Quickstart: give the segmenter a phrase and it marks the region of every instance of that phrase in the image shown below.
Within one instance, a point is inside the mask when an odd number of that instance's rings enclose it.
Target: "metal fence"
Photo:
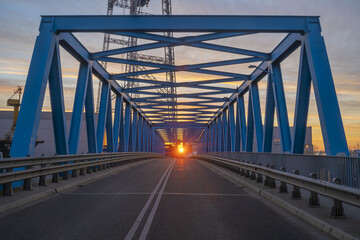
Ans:
[[[52,176],[52,182],[58,182],[60,177],[65,180],[68,179],[70,173],[74,177],[95,171],[99,171],[104,169],[147,159],[163,157],[163,155],[152,153],[128,152],[130,153],[112,153],[92,154],[70,155],[65,155],[49,157],[40,157],[10,158],[0,160],[0,181],[4,195],[13,195],[13,183],[21,181],[23,186],[24,190],[31,190],[31,186],[33,178],[39,178],[39,186],[45,186],[47,181],[47,176]]]
[[[220,152],[216,153],[208,153],[205,155],[215,156],[239,161],[243,161],[251,163],[253,162],[257,164],[260,163],[263,165],[269,164],[274,165],[277,170],[284,166],[288,171],[299,170],[301,176],[308,176],[312,173],[316,173],[319,179],[330,182],[333,178],[337,177],[342,179],[344,185],[351,187],[360,189],[360,158],[355,157],[333,156],[304,155],[296,154],[287,154],[265,153],[234,152],[233,152]]]

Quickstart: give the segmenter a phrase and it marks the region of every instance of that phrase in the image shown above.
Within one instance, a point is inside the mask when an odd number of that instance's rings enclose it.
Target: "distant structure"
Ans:
[[[142,11],[143,7],[149,4],[150,0],[108,0],[107,15],[113,15],[114,11],[114,7],[117,7],[125,9],[129,9],[129,15],[151,15]],[[134,52],[127,53],[127,60],[138,60],[158,63],[171,65],[175,65],[174,47],[169,46],[164,48],[165,52],[165,58],[161,57],[141,54]],[[128,40],[119,39],[109,34],[104,34],[103,51],[109,50],[110,44],[123,45],[129,47],[133,47],[137,45],[137,38],[129,35]],[[169,87],[167,88],[162,88],[156,89],[158,92],[171,95],[172,97],[166,99],[166,102],[174,103],[177,101],[175,97],[176,93],[176,87]],[[172,15],[171,0],[162,0],[162,15]],[[125,73],[137,72],[146,70],[146,67],[140,65],[126,64]],[[175,72],[171,71],[166,73],[166,81],[172,83],[176,83],[176,77]],[[133,81],[124,81],[123,88],[133,88],[139,86],[139,82]],[[100,103],[101,88],[102,84],[100,80],[99,83],[96,108],[99,109]],[[156,78],[151,74],[143,74],[141,78],[151,81],[156,81]],[[176,106],[175,104],[169,104],[169,112],[174,118]],[[173,32],[165,32],[164,35],[168,37],[173,37]],[[107,69],[107,62],[103,62],[103,67]],[[132,94],[132,97],[137,97],[136,95]]]

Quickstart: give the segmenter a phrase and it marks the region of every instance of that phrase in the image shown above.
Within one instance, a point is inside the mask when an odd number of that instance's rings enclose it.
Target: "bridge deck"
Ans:
[[[24,209],[7,214],[0,215],[0,230],[2,239],[122,239],[127,237],[137,239],[277,239],[326,239],[327,237],[295,218],[268,204],[252,192],[227,180],[194,160],[174,160],[167,159],[150,162],[92,183],[72,189],[54,196]]]

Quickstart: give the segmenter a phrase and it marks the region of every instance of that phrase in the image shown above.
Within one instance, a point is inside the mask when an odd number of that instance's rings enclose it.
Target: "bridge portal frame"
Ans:
[[[207,94],[233,93],[206,124],[176,124],[182,128],[203,128],[205,134],[200,135],[206,140],[205,151],[252,151],[253,130],[257,140],[256,144],[258,152],[265,152],[271,150],[270,141],[273,126],[274,112],[276,110],[280,131],[282,152],[303,153],[311,83],[313,84],[326,153],[331,156],[340,153],[349,154],[338,102],[324,40],[321,34],[319,17],[298,16],[174,16],[43,16],[41,22],[27,78],[22,104],[10,154],[13,158],[33,155],[46,86],[49,82],[56,150],[58,154],[73,154],[77,152],[82,115],[85,108],[89,152],[101,152],[105,130],[109,151],[146,151],[146,142],[150,142],[149,150],[156,151],[155,136],[159,140],[163,140],[156,130],[169,127],[168,123],[154,124],[138,105],[139,99],[131,99],[127,93],[142,93],[157,95],[153,99],[169,97],[148,91],[155,88],[184,85],[200,89],[213,90]],[[137,51],[183,45],[251,56],[250,58],[181,66],[174,66],[113,58],[109,56],[132,51]],[[158,73],[172,71],[187,71],[224,76],[228,78],[189,83],[174,83],[154,82],[155,86],[124,89],[114,80],[144,81],[133,77],[143,74],[145,72],[110,74],[97,61],[117,62],[142,65],[156,68],[145,73]],[[131,47],[91,53],[73,36],[74,32],[96,32],[116,34],[141,38],[157,42]],[[69,137],[67,135],[64,113],[64,102],[59,51],[60,45],[81,63],[80,64]],[[291,138],[283,84],[280,63],[300,46],[301,54],[294,124],[294,132]],[[206,43],[204,41],[251,34],[256,33],[288,33],[283,40],[270,54]],[[253,62],[262,61],[251,75],[238,74],[204,69],[210,67]],[[95,127],[92,73],[103,83],[98,121]],[[268,79],[265,125],[262,124],[259,96],[257,83],[267,75]],[[202,32],[207,34],[196,36],[180,38],[162,36],[148,32]],[[210,87],[204,84],[225,82],[245,80],[237,89]],[[205,102],[192,104],[199,107],[194,115],[198,115],[213,107]],[[110,91],[116,94],[115,119],[113,125],[112,120]],[[244,100],[243,95],[249,92],[248,120],[245,124]],[[159,103],[147,106],[156,109],[160,114],[164,109]],[[199,96],[210,101],[220,101],[220,98],[208,97],[204,93]],[[180,94],[173,97],[194,97],[194,94]],[[121,112],[123,101],[125,105],[125,113]],[[236,101],[236,121],[233,107]],[[190,109],[176,109],[185,111]],[[172,124],[170,128],[177,128]]]

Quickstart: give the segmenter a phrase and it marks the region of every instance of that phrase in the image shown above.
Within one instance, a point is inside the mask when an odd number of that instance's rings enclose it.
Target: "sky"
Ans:
[[[348,143],[352,148],[360,143],[360,8],[360,0],[354,0],[220,0],[195,1],[191,0],[172,0],[173,14],[246,15],[298,15],[319,16],[331,66]],[[64,0],[60,1],[50,0],[0,0],[0,109],[10,109],[6,105],[6,101],[12,94],[17,85],[24,86],[27,73],[40,21],[40,15],[101,15],[106,14],[107,0]],[[290,125],[292,125],[294,112],[297,75],[299,62],[299,49],[282,63],[282,70]],[[221,40],[223,44],[256,50],[269,52],[280,42],[284,35],[278,34],[259,34],[261,35]],[[64,83],[65,101],[66,110],[71,111],[78,68],[78,64],[64,51],[61,51]],[[176,64],[197,63],[235,58],[235,56],[210,52],[202,52],[184,47],[175,48]],[[322,138],[314,96],[312,92],[311,97],[308,124],[313,127],[313,142],[317,149],[323,150]],[[90,51],[101,50],[103,36],[99,34],[93,37],[85,34],[78,34],[77,36]],[[144,8],[144,11],[156,14],[161,14],[161,0],[151,0],[148,8]],[[178,82],[194,79],[208,79],[204,76],[185,73],[180,73],[176,75]],[[266,82],[264,81],[259,84],[262,111],[264,115]],[[47,94],[44,104],[44,110],[50,110],[49,97]],[[237,70],[242,73],[252,73],[246,66],[242,66]],[[122,14],[124,10],[118,9],[114,14]],[[229,71],[236,71],[233,67],[229,67]],[[161,54],[161,52],[153,52],[150,54]],[[111,65],[109,71],[115,71]]]

